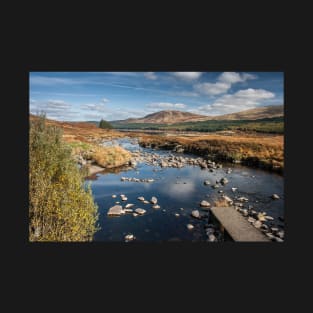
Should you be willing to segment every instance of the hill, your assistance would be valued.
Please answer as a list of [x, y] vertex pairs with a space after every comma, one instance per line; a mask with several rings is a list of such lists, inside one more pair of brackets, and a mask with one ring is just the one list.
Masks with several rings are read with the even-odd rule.
[[196, 114], [188, 112], [179, 111], [173, 110], [166, 110], [153, 113], [145, 116], [141, 118], [130, 118], [125, 120], [111, 121], [112, 124], [118, 127], [118, 125], [129, 124], [172, 124], [192, 122], [198, 122], [214, 120], [221, 120], [225, 121], [230, 120], [256, 120], [268, 118], [282, 117], [284, 114], [283, 105], [277, 105], [275, 106], [268, 106], [256, 108], [234, 113], [230, 114], [226, 114], [217, 116], [209, 116]]

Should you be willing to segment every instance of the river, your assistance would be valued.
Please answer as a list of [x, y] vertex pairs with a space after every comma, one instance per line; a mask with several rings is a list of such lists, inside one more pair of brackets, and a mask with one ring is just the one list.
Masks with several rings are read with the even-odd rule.
[[[250, 199], [244, 203], [244, 208], [252, 208], [258, 212], [265, 212], [275, 219], [267, 223], [268, 226], [284, 229], [284, 204], [283, 177], [277, 174], [236, 164], [223, 163], [223, 168], [217, 169], [211, 172], [207, 169], [202, 169], [198, 166], [188, 165], [182, 168], [163, 168], [141, 162], [134, 168], [125, 168], [106, 170], [87, 179], [85, 183], [90, 183], [94, 198], [99, 208], [99, 225], [101, 229], [95, 234], [94, 241], [124, 241], [125, 234], [133, 234], [137, 241], [150, 241], [154, 242], [171, 241], [207, 241], [208, 237], [204, 228], [209, 218], [197, 219], [191, 216], [191, 211], [197, 209], [205, 216], [210, 213], [199, 206], [200, 201], [206, 200], [212, 203], [220, 196], [219, 190], [223, 190], [224, 194], [234, 199], [241, 196]], [[147, 213], [135, 217], [131, 214], [127, 214], [117, 217], [109, 217], [107, 213], [110, 207], [114, 206], [117, 201], [123, 206], [128, 203], [135, 204], [134, 209], [139, 208], [145, 209]], [[156, 153], [162, 156], [171, 154], [187, 156], [187, 154], [176, 154], [170, 151], [154, 150], [140, 147], [135, 140], [121, 139], [111, 142], [107, 142], [103, 145], [118, 144], [131, 151], [139, 151], [149, 153]], [[151, 204], [145, 204], [138, 200], [139, 195], [148, 200], [153, 196], [157, 197], [161, 209], [153, 209]], [[215, 190], [211, 185], [204, 185], [204, 180], [210, 180], [213, 184], [223, 177], [227, 177], [229, 183]], [[154, 182], [137, 182], [121, 181], [121, 177], [152, 178]], [[271, 199], [271, 194], [278, 194], [281, 199], [275, 200]], [[128, 197], [128, 201], [121, 201], [121, 193]], [[190, 230], [185, 226], [191, 223], [195, 228]], [[232, 187], [239, 188], [233, 192]], [[232, 172], [227, 174], [229, 167]], [[117, 195], [116, 199], [111, 197]]]

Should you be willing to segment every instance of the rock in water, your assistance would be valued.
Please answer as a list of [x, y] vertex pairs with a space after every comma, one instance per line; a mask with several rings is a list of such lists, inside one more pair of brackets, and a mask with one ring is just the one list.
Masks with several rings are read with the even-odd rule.
[[211, 184], [209, 180], [205, 180], [204, 183], [204, 185], [210, 185]]
[[145, 200], [142, 202], [145, 204], [149, 204], [149, 201]]
[[125, 209], [127, 208], [124, 209], [125, 213], [133, 213], [133, 209]]
[[236, 191], [238, 188], [233, 187], [230, 189], [234, 192], [236, 192]]
[[210, 234], [208, 237], [208, 241], [210, 242], [214, 242], [217, 241], [217, 240], [214, 234]]
[[157, 205], [153, 205], [152, 208], [155, 209], [159, 209], [160, 207], [160, 206], [156, 204]]
[[133, 215], [134, 217], [138, 216], [138, 214], [134, 212]]
[[210, 207], [210, 203], [204, 200], [203, 199], [200, 203], [200, 206], [203, 207]]
[[179, 213], [175, 213], [175, 216], [178, 217], [181, 215]]
[[121, 195], [121, 200], [123, 201], [127, 201], [128, 198], [124, 195]]
[[108, 212], [107, 214], [110, 216], [119, 216], [125, 213], [125, 212], [122, 207], [121, 205], [116, 205], [112, 207], [111, 207]]
[[139, 208], [138, 208], [134, 211], [138, 214], [142, 215], [147, 212], [146, 211], [146, 210]]
[[152, 197], [150, 201], [152, 204], [157, 204], [158, 201], [156, 197]]
[[112, 198], [116, 198], [117, 196], [116, 195], [112, 195]]
[[228, 203], [233, 203], [233, 200], [229, 197], [225, 195], [222, 196], [224, 200], [225, 199]]
[[143, 196], [141, 196], [137, 198], [138, 200], [143, 201], [145, 200]]
[[225, 185], [229, 182], [227, 178], [225, 177], [223, 177], [220, 181], [221, 184], [224, 185]]
[[196, 218], [200, 218], [200, 214], [198, 210], [193, 210], [191, 213], [192, 216]]
[[273, 194], [272, 197], [272, 199], [276, 200], [281, 198], [276, 194]]
[[126, 204], [125, 208], [127, 209], [133, 207], [135, 205], [130, 203], [128, 204]]
[[191, 230], [195, 227], [191, 224], [187, 224], [188, 231], [189, 230]]
[[125, 240], [126, 242], [134, 240], [135, 238], [133, 234], [129, 234], [125, 236]]

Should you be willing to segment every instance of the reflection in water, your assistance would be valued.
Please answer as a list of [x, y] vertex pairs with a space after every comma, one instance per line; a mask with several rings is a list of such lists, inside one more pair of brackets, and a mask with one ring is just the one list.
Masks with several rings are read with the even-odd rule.
[[[136, 241], [167, 241], [171, 240], [204, 241], [208, 238], [205, 233], [203, 221], [192, 218], [190, 214], [193, 209], [200, 209], [199, 205], [200, 201], [205, 199], [212, 203], [219, 195], [219, 189], [233, 199], [237, 196], [246, 196], [249, 200], [244, 206], [252, 206], [257, 211], [265, 211], [277, 221], [279, 216], [284, 217], [283, 176], [233, 164], [225, 165], [232, 168], [232, 172], [226, 175], [225, 168], [211, 172], [192, 166], [187, 166], [183, 168], [166, 168], [156, 172], [153, 167], [140, 162], [135, 170], [128, 167], [113, 169], [109, 169], [91, 176], [86, 182], [90, 181], [94, 198], [99, 207], [99, 222], [101, 229], [95, 236], [95, 241], [124, 241], [125, 234], [132, 233], [136, 237]], [[134, 204], [133, 209], [140, 208], [147, 210], [144, 215], [135, 217], [130, 213], [117, 218], [108, 218], [107, 213], [109, 208], [118, 201], [123, 205], [130, 203]], [[154, 178], [154, 183], [132, 182], [121, 182], [121, 176], [141, 178]], [[138, 200], [138, 196], [142, 196], [149, 201], [153, 195], [157, 198], [160, 209], [153, 209], [151, 204], [145, 204]], [[218, 180], [226, 176], [230, 182], [225, 186], [215, 189], [211, 187]], [[271, 200], [272, 193], [276, 193], [282, 198], [278, 200]], [[123, 203], [120, 197], [122, 193], [129, 199]], [[195, 228], [191, 231], [185, 226], [190, 223]], [[207, 186], [203, 185], [204, 180], [209, 180], [212, 184]], [[232, 187], [238, 188], [236, 192], [232, 192]], [[134, 149], [138, 151], [138, 146], [134, 144]], [[170, 152], [160, 151], [161, 155]], [[180, 213], [179, 217], [175, 217], [175, 213]], [[118, 198], [111, 198], [114, 193]], [[123, 140], [123, 144], [129, 144], [125, 140]]]

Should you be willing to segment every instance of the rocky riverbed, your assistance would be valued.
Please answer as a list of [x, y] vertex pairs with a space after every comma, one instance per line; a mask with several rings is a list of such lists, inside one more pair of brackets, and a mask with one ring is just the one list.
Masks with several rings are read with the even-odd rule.
[[208, 158], [184, 154], [177, 148], [173, 151], [165, 151], [139, 147], [137, 141], [133, 139], [131, 141], [123, 139], [117, 143], [132, 152], [132, 158], [127, 167], [116, 173], [103, 171], [96, 175], [96, 179], [90, 181], [92, 190], [96, 201], [99, 205], [101, 230], [95, 236], [95, 241], [204, 241], [211, 242], [227, 240], [219, 230], [219, 225], [215, 224], [210, 215], [210, 206], [220, 203], [226, 204], [239, 212], [255, 227], [273, 241], [279, 242], [284, 240], [283, 178], [279, 175], [245, 167], [237, 164], [216, 163]]

